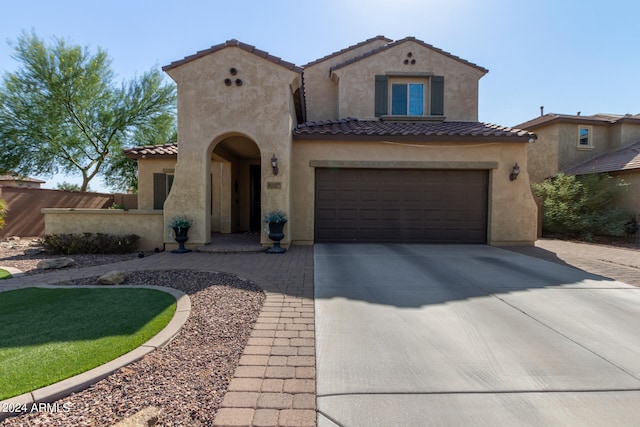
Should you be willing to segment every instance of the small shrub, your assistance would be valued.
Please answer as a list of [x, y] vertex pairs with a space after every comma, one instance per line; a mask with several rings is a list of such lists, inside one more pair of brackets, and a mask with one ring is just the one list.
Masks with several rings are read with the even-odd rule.
[[265, 215], [264, 222], [267, 223], [286, 223], [287, 221], [287, 216], [285, 212], [277, 210], [273, 210], [275, 211], [270, 211]]
[[543, 231], [549, 233], [559, 233], [586, 240], [592, 240], [597, 235], [618, 236], [623, 233], [625, 223], [632, 213], [626, 209], [614, 207], [614, 203], [618, 200], [626, 190], [629, 185], [622, 180], [612, 178], [606, 174], [593, 174], [578, 176], [560, 174], [555, 177], [533, 186], [534, 194], [543, 199]]
[[8, 209], [6, 201], [2, 199], [0, 199], [0, 229], [4, 228], [5, 222], [5, 217], [8, 211]]
[[132, 252], [136, 250], [140, 236], [132, 234], [121, 236], [99, 233], [84, 233], [82, 234], [58, 234], [46, 235], [40, 242], [46, 250], [55, 254], [65, 255], [78, 254], [122, 254]]

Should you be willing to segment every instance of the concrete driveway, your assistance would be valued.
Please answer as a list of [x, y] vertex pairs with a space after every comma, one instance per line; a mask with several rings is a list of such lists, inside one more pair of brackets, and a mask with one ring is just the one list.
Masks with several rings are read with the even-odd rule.
[[415, 245], [314, 245], [318, 426], [527, 425], [540, 426], [639, 425], [640, 416], [640, 289], [568, 267], [489, 246]]

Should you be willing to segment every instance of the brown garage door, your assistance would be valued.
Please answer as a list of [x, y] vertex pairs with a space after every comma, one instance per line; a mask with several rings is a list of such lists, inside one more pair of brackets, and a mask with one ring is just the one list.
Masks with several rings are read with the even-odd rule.
[[447, 243], [486, 243], [487, 228], [488, 170], [409, 170], [387, 169], [329, 169], [317, 168], [315, 184], [315, 241], [319, 243], [360, 242]]

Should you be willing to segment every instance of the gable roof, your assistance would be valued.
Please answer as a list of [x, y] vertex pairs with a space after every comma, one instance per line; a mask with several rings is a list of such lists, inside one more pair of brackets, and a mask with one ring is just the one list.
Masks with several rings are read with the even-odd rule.
[[476, 64], [470, 62], [434, 46], [417, 39], [414, 37], [406, 37], [406, 38], [398, 40], [375, 49], [371, 51], [348, 60], [335, 66], [331, 67], [330, 71], [334, 71], [369, 57], [407, 42], [414, 42], [422, 46], [437, 52], [448, 57], [480, 71], [484, 74], [488, 73], [487, 69]]
[[197, 59], [208, 55], [223, 49], [231, 47], [237, 47], [273, 63], [281, 66], [297, 73], [302, 73], [302, 68], [295, 65], [295, 64], [285, 61], [278, 57], [271, 55], [267, 52], [258, 49], [254, 46], [243, 43], [235, 39], [232, 39], [225, 42], [197, 52], [196, 54], [188, 56], [181, 60], [175, 61], [166, 66], [162, 67], [163, 71], [167, 71]]
[[375, 41], [384, 41], [388, 43], [393, 42], [393, 40], [381, 35], [377, 36], [350, 46], [339, 51], [334, 52], [321, 58], [317, 59], [302, 66], [303, 69], [308, 67], [330, 59], [336, 56], [343, 54], [361, 47]]
[[345, 119], [302, 123], [294, 128], [293, 134], [295, 139], [363, 139], [372, 140], [381, 138], [420, 141], [460, 141], [513, 142], [528, 142], [532, 139], [536, 139], [536, 135], [530, 132], [481, 122], [431, 121], [396, 121], [360, 120], [356, 118], [349, 118]]
[[167, 143], [167, 144], [151, 146], [140, 146], [124, 149], [124, 153], [127, 158], [136, 160], [140, 158], [144, 159], [151, 157], [161, 159], [177, 159], [178, 147], [177, 143]]
[[611, 172], [640, 169], [640, 141], [616, 151], [603, 154], [566, 170], [565, 173], [569, 175], [581, 175], [594, 173]]
[[532, 129], [555, 122], [562, 123], [590, 124], [603, 125], [609, 125], [624, 121], [636, 121], [640, 123], [640, 114], [633, 115], [629, 114], [621, 115], [600, 113], [588, 116], [578, 115], [568, 115], [564, 114], [548, 113], [515, 126], [521, 129]]

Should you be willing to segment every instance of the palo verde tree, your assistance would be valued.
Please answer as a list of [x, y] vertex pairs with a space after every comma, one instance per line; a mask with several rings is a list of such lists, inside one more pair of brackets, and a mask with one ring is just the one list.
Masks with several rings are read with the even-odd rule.
[[133, 184], [132, 165], [123, 160], [122, 147], [143, 144], [166, 143], [175, 132], [175, 86], [163, 84], [163, 76], [159, 70], [153, 70], [120, 85], [116, 85], [107, 52], [99, 48], [92, 54], [88, 48], [66, 44], [64, 40], [56, 39], [49, 45], [32, 33], [23, 33], [15, 45], [14, 57], [20, 65], [17, 71], [4, 74], [0, 92], [0, 170], [10, 170], [23, 175], [35, 174], [48, 176], [57, 173], [83, 176], [81, 191], [86, 191], [91, 180], [102, 175], [112, 188], [124, 189]]

